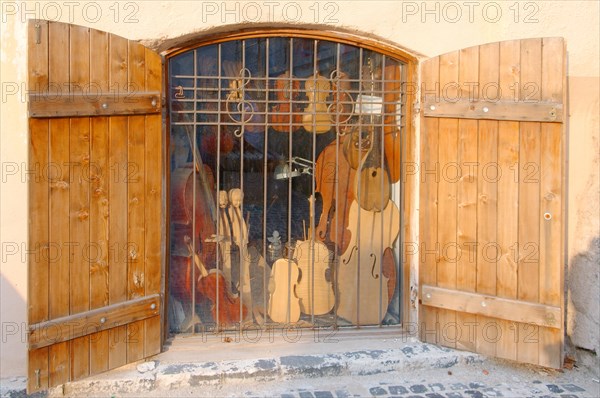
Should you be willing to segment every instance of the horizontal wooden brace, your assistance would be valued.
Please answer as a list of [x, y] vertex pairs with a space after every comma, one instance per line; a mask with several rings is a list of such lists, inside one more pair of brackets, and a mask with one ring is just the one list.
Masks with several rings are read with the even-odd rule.
[[423, 285], [421, 288], [421, 304], [427, 306], [486, 316], [505, 320], [531, 324], [554, 328], [561, 328], [561, 308], [547, 305], [497, 297], [475, 293], [455, 290]]
[[119, 115], [134, 115], [160, 113], [161, 109], [161, 97], [160, 92], [127, 92], [102, 95], [75, 93], [33, 93], [29, 95], [29, 117], [36, 118], [63, 117], [106, 116]]
[[161, 294], [156, 294], [139, 298], [80, 313], [35, 324], [29, 326], [29, 337], [28, 341], [30, 349], [36, 349], [87, 335], [104, 330], [152, 317], [160, 314], [161, 306]]
[[563, 104], [554, 102], [525, 102], [519, 101], [501, 100], [493, 102], [483, 101], [479, 101], [459, 100], [455, 102], [434, 100], [430, 98], [424, 102], [423, 113], [425, 117], [461, 118], [472, 119], [481, 119], [511, 121], [548, 122], [563, 122]]

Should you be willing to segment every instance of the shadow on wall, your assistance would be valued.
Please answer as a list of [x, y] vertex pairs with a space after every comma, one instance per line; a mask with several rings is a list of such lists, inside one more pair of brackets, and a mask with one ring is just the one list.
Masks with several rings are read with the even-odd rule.
[[26, 304], [20, 294], [4, 276], [0, 274], [0, 326], [1, 330], [0, 351], [0, 379], [8, 377], [22, 376], [26, 376], [27, 338], [26, 311]]
[[591, 240], [587, 250], [572, 257], [567, 278], [567, 287], [569, 300], [568, 309], [573, 312], [569, 315], [568, 336], [576, 347], [592, 351], [599, 355], [600, 351], [600, 237], [597, 236]]

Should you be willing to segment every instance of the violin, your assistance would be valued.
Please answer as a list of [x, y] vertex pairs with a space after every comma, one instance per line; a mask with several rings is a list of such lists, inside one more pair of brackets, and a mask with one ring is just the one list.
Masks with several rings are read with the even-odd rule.
[[[332, 287], [330, 275], [330, 265], [333, 259], [332, 253], [323, 242], [313, 240], [312, 231], [308, 238], [302, 241], [297, 241], [294, 251], [294, 258], [300, 271], [300, 278], [296, 290], [299, 301], [301, 312], [310, 315], [321, 315], [330, 312], [335, 303], [335, 298]], [[312, 225], [313, 209], [313, 196], [310, 199], [311, 218], [310, 225]]]
[[198, 269], [200, 273], [197, 283], [198, 291], [212, 303], [211, 310], [214, 321], [221, 325], [226, 325], [238, 322], [242, 319], [245, 319], [248, 313], [246, 307], [242, 305], [238, 296], [230, 294], [227, 289], [227, 283], [221, 271], [217, 269], [212, 269], [208, 271], [198, 255], [193, 249], [190, 236], [185, 236], [185, 242], [195, 265]]
[[[362, 209], [354, 200], [351, 205], [349, 216], [349, 228], [352, 234], [352, 240], [337, 265], [337, 281], [336, 297], [338, 301], [337, 314], [354, 324], [368, 325], [379, 324], [387, 312], [387, 307], [394, 292], [389, 290], [389, 278], [391, 271], [384, 261], [386, 250], [391, 247], [398, 235], [400, 227], [400, 220], [399, 209], [393, 201], [389, 201], [383, 211], [375, 212]], [[360, 235], [357, 230], [359, 226], [358, 221], [360, 219]]]
[[299, 276], [299, 268], [295, 261], [291, 259], [279, 259], [273, 264], [268, 288], [269, 292], [268, 310], [268, 314], [273, 321], [279, 323], [296, 323], [300, 317], [300, 304], [299, 299], [296, 293], [296, 289]]
[[294, 79], [294, 76], [287, 72], [277, 77], [275, 83], [275, 89], [277, 96], [276, 103], [272, 108], [272, 112], [269, 117], [269, 121], [273, 130], [280, 132], [288, 132], [290, 129], [294, 132], [300, 128], [302, 124], [302, 114], [295, 112], [297, 106], [295, 102], [299, 96], [300, 85], [299, 81]]
[[318, 134], [327, 133], [331, 128], [331, 124], [328, 106], [327, 105], [327, 98], [330, 92], [330, 82], [325, 78], [317, 73], [307, 80], [305, 84], [305, 91], [308, 98], [308, 104], [304, 111], [302, 118], [302, 124], [306, 131]]

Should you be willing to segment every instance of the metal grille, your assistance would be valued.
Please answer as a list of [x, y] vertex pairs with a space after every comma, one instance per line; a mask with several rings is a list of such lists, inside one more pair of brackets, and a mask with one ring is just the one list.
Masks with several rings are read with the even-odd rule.
[[172, 332], [196, 332], [206, 330], [270, 326], [325, 327], [400, 324], [400, 279], [398, 251], [400, 187], [399, 179], [400, 143], [405, 123], [403, 93], [406, 70], [400, 61], [373, 51], [346, 44], [309, 39], [276, 37], [239, 40], [204, 46], [170, 58], [170, 222], [169, 321]]

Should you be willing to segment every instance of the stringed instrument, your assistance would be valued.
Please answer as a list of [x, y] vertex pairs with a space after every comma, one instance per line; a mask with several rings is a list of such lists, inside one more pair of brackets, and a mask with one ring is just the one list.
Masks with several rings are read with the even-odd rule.
[[289, 72], [277, 76], [275, 81], [276, 103], [272, 108], [269, 118], [270, 125], [275, 131], [282, 132], [296, 131], [302, 126], [302, 114], [296, 111], [298, 98], [300, 93], [300, 82], [293, 77]]
[[318, 134], [327, 133], [331, 128], [331, 122], [327, 102], [327, 98], [330, 93], [330, 81], [317, 73], [306, 80], [305, 87], [305, 92], [308, 98], [308, 104], [304, 111], [302, 118], [302, 124], [306, 131]]
[[296, 323], [300, 317], [300, 304], [299, 299], [296, 293], [296, 288], [299, 276], [299, 268], [295, 261], [290, 259], [279, 259], [273, 264], [268, 288], [269, 292], [268, 310], [268, 314], [272, 321], [279, 323]]
[[[300, 301], [300, 309], [302, 313], [313, 315], [321, 315], [330, 312], [335, 303], [335, 297], [332, 287], [330, 266], [333, 259], [333, 254], [323, 242], [315, 241], [312, 231], [306, 240], [301, 241], [297, 241], [294, 250], [294, 259], [297, 263], [300, 271], [300, 278], [296, 290], [297, 295]], [[313, 209], [313, 197], [310, 198], [310, 224], [312, 227]]]
[[386, 160], [390, 177], [390, 183], [395, 183], [400, 179], [401, 169], [401, 164], [400, 141], [401, 137], [398, 117], [400, 112], [399, 110], [400, 90], [401, 89], [400, 70], [398, 65], [393, 64], [391, 65], [386, 65], [384, 69], [384, 92], [383, 97], [384, 103], [383, 107], [384, 117], [384, 147]]
[[[385, 272], [385, 265], [383, 261], [385, 251], [392, 246], [398, 235], [400, 228], [400, 217], [399, 210], [395, 203], [390, 200], [384, 210], [380, 212], [367, 211], [361, 208], [356, 201], [352, 201], [349, 217], [349, 228], [352, 234], [352, 241], [341, 257], [337, 265], [337, 282], [336, 297], [338, 302], [337, 309], [337, 314], [354, 324], [371, 325], [380, 323], [387, 311], [387, 307], [392, 294], [389, 290], [388, 277]], [[357, 232], [360, 227], [360, 236]]]
[[340, 254], [345, 251], [351, 239], [351, 233], [347, 228], [350, 205], [355, 198], [352, 186], [355, 180], [356, 170], [351, 168], [346, 158], [338, 151], [351, 136], [347, 135], [339, 138], [339, 147], [335, 140], [325, 147], [317, 159], [315, 167], [316, 192], [320, 193], [322, 200], [322, 209], [320, 218], [316, 227], [315, 237], [325, 243], [330, 239], [336, 246], [335, 255]]
[[198, 255], [194, 250], [192, 246], [191, 237], [185, 236], [185, 242], [195, 265], [198, 269], [200, 273], [197, 283], [198, 291], [211, 302], [211, 312], [214, 321], [221, 325], [226, 325], [238, 322], [246, 317], [248, 312], [246, 308], [240, 301], [239, 297], [229, 293], [226, 286], [227, 283], [221, 271], [217, 269], [212, 269], [208, 271]]
[[369, 126], [378, 133], [373, 132], [371, 136], [372, 144], [370, 149], [360, 165], [355, 178], [354, 190], [356, 199], [362, 209], [369, 211], [381, 212], [386, 206], [391, 197], [389, 175], [384, 163], [381, 148], [381, 127]]

